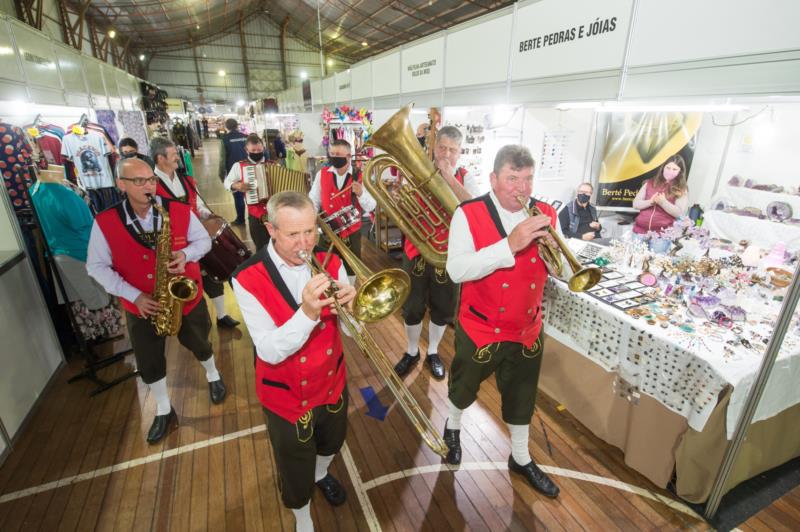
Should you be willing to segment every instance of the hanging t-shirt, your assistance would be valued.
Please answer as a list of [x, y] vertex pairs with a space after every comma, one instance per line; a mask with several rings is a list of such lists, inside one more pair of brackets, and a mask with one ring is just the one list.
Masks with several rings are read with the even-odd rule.
[[111, 152], [106, 141], [103, 136], [92, 131], [87, 131], [85, 135], [69, 134], [64, 137], [61, 154], [72, 159], [78, 174], [79, 181], [84, 188], [93, 189], [108, 187], [113, 187], [114, 183], [110, 166], [106, 156]]
[[27, 188], [32, 182], [28, 167], [31, 162], [30, 157], [31, 149], [26, 141], [22, 129], [7, 123], [0, 123], [0, 166], [7, 191], [11, 200], [12, 205], [17, 212], [30, 207], [27, 194]]

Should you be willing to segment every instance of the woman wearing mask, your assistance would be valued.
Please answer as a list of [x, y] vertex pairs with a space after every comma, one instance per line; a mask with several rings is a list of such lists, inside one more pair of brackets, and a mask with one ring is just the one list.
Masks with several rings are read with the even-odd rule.
[[686, 164], [682, 156], [676, 154], [669, 158], [658, 170], [655, 176], [644, 183], [633, 202], [633, 208], [640, 210], [636, 218], [633, 232], [637, 234], [645, 234], [651, 231], [659, 232], [666, 228], [671, 227], [676, 219], [687, 214], [688, 208], [688, 194]]
[[136, 141], [128, 136], [120, 140], [118, 145], [120, 156], [123, 158], [128, 158], [135, 157], [141, 159], [147, 163], [152, 168], [156, 167], [154, 161], [149, 156], [138, 153], [138, 145]]

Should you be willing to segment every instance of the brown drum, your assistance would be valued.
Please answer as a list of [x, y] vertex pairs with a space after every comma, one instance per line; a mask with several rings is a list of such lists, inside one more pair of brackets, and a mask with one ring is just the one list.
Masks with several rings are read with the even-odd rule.
[[213, 215], [202, 222], [212, 240], [212, 248], [200, 261], [201, 268], [214, 280], [220, 282], [228, 280], [237, 267], [252, 255], [250, 251], [224, 219], [218, 215]]
[[352, 226], [360, 221], [361, 214], [356, 207], [349, 205], [322, 219], [337, 235], [342, 231]]

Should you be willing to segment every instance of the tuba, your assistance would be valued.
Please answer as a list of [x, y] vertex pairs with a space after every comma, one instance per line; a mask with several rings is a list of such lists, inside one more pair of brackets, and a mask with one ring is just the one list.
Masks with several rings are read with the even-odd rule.
[[[425, 260], [435, 267], [444, 268], [446, 264], [448, 232], [451, 218], [459, 202], [452, 190], [422, 149], [409, 122], [409, 114], [414, 104], [409, 104], [396, 113], [372, 135], [366, 144], [387, 152], [368, 161], [364, 170], [364, 185], [393, 222], [418, 249]], [[394, 166], [404, 175], [404, 181], [395, 191], [390, 191], [381, 179], [383, 172]]]
[[[572, 292], [582, 292], [588, 290], [599, 282], [602, 275], [601, 270], [593, 266], [582, 267], [556, 230], [549, 224], [546, 229], [556, 242], [556, 248], [544, 241], [538, 243], [540, 255], [550, 271], [555, 275], [560, 277], [563, 273], [564, 267], [561, 255], [565, 258], [573, 273], [568, 282], [568, 286]], [[517, 200], [522, 206], [528, 217], [540, 215], [541, 211], [534, 205], [529, 208], [525, 196], [517, 196]]]
[[[435, 452], [444, 457], [447, 453], [447, 446], [431, 422], [425, 415], [418, 403], [395, 372], [391, 363], [363, 324], [378, 321], [390, 315], [402, 306], [410, 291], [410, 280], [407, 273], [401, 269], [393, 268], [372, 274], [359, 258], [351, 251], [325, 222], [320, 219], [320, 228], [345, 261], [351, 266], [359, 280], [360, 286], [356, 294], [352, 313], [340, 305], [336, 300], [334, 304], [339, 318], [364, 355], [369, 359], [414, 427], [428, 446]], [[320, 264], [314, 255], [301, 250], [298, 256], [306, 262], [313, 273], [326, 273], [324, 265]], [[332, 283], [325, 296], [334, 298], [336, 289]]]
[[153, 196], [149, 196], [151, 204], [158, 212], [162, 218], [161, 229], [158, 233], [158, 238], [156, 244], [156, 268], [155, 287], [152, 296], [159, 304], [159, 311], [150, 317], [158, 336], [174, 336], [180, 331], [184, 304], [188, 301], [192, 301], [197, 296], [198, 287], [195, 281], [185, 276], [175, 275], [168, 272], [168, 265], [170, 261], [172, 250], [170, 219], [166, 209], [157, 203]]

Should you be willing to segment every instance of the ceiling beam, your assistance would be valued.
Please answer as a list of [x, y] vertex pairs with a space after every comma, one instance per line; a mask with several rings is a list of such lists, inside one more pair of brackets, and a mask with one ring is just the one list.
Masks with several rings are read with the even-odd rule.
[[287, 14], [281, 24], [280, 31], [280, 55], [282, 70], [282, 78], [284, 90], [288, 89], [288, 77], [286, 59], [286, 32], [289, 22], [289, 17]]
[[244, 15], [241, 10], [239, 13], [239, 32], [241, 52], [245, 78], [247, 100], [249, 101], [251, 97], [250, 80], [250, 75], [247, 57], [247, 45], [244, 33]]
[[25, 23], [41, 31], [43, 21], [42, 0], [15, 0], [15, 7], [18, 18]]

